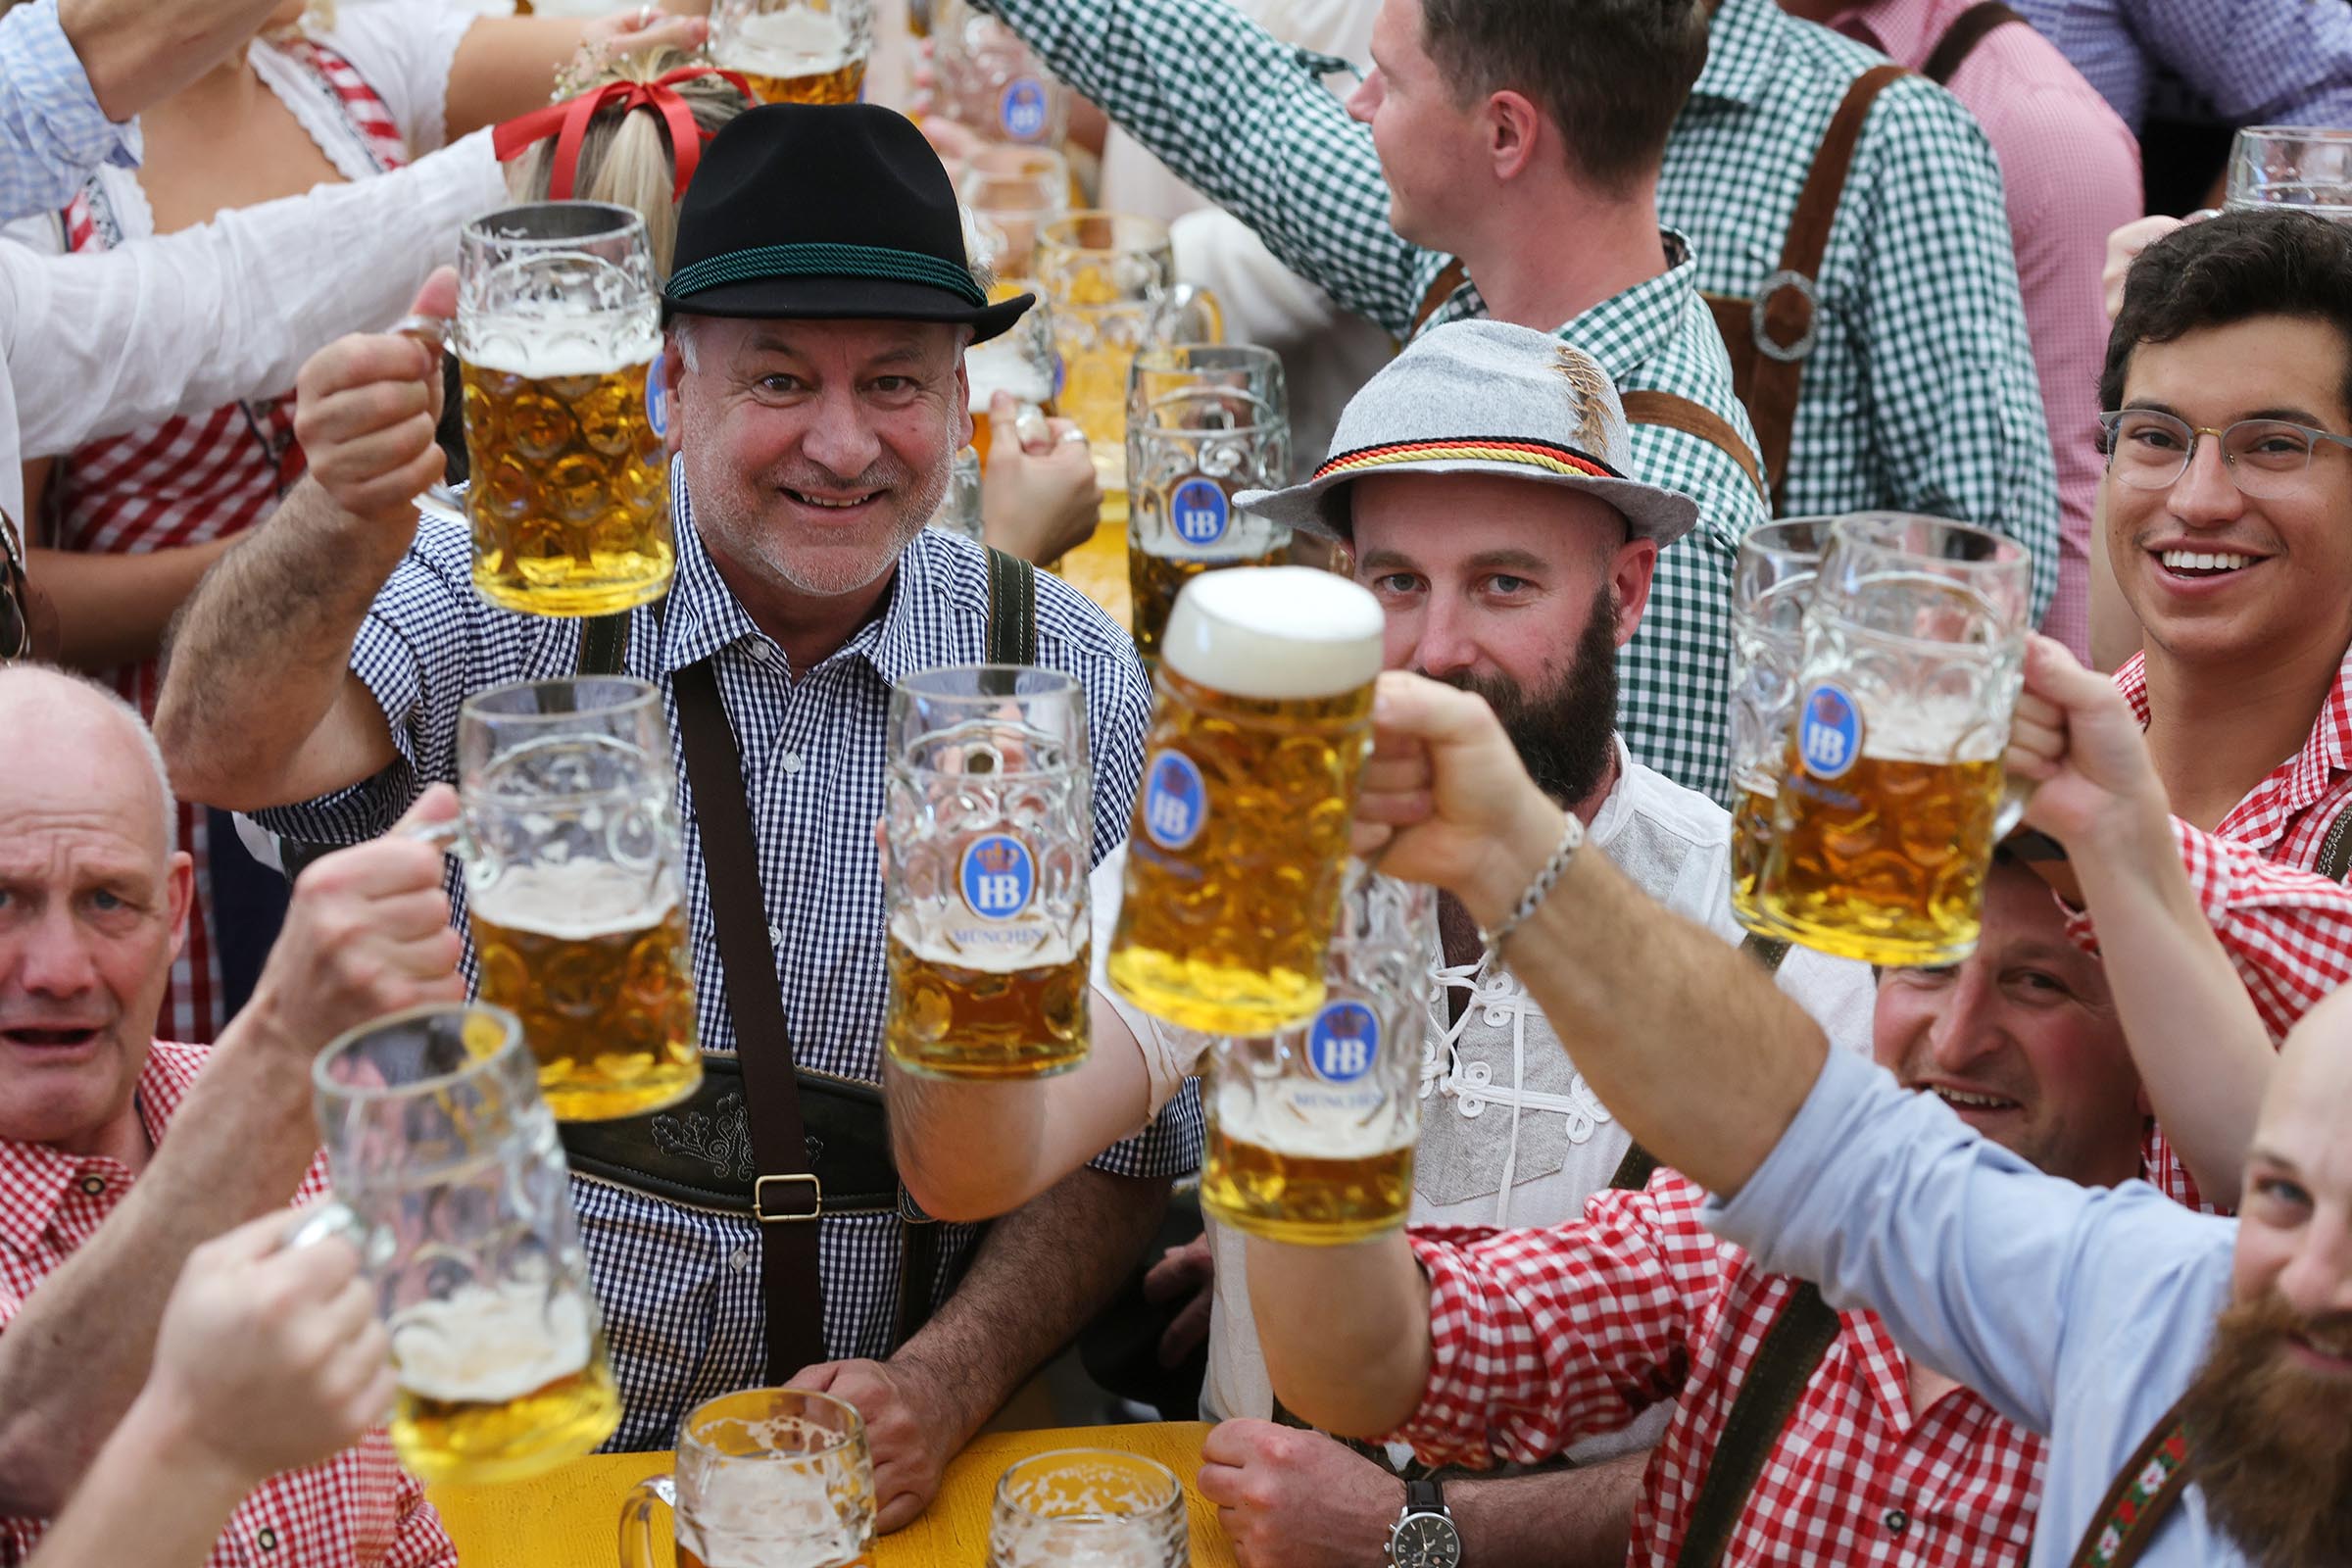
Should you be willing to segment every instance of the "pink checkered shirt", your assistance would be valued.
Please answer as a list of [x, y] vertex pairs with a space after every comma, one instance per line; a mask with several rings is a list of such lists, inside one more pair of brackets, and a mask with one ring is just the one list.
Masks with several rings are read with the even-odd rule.
[[[458, 1556], [418, 1484], [402, 1470], [381, 1428], [321, 1464], [277, 1474], [240, 1503], [206, 1562], [209, 1568], [454, 1568]], [[0, 1142], [0, 1333], [47, 1276], [89, 1241], [131, 1189], [134, 1174], [114, 1159], [66, 1155], [45, 1146]], [[160, 1140], [207, 1056], [206, 1048], [157, 1042], [137, 1084], [138, 1109], [151, 1143]], [[28, 1560], [46, 1521], [0, 1517], [0, 1568], [12, 1568]], [[326, 1191], [323, 1160], [315, 1163], [295, 1200], [305, 1201]]]
[[[2097, 384], [2109, 333], [2100, 279], [2108, 232], [2142, 215], [2142, 190], [2138, 147], [2130, 129], [2055, 46], [2029, 26], [2013, 24], [1992, 29], [1969, 54], [1946, 85], [1983, 125], [2000, 167], [2032, 347], [2055, 457], [2061, 514], [2060, 584], [2042, 628], [2087, 661], [2089, 541], [2093, 502], [2104, 463], [2096, 447]], [[1868, 0], [1838, 17], [1832, 25], [1914, 71], [1922, 68], [1972, 0]]]
[[[1581, 1220], [1554, 1228], [1504, 1231], [1415, 1228], [1411, 1244], [1430, 1280], [1433, 1367], [1420, 1409], [1396, 1435], [1433, 1465], [1540, 1460], [1593, 1433], [1619, 1429], [1659, 1399], [1681, 1401], [1647, 1469], [1635, 1516], [1630, 1563], [1675, 1562], [1733, 1400], [1765, 1334], [1799, 1282], [1756, 1271], [1744, 1250], [1718, 1241], [1701, 1223], [1702, 1191], [1675, 1171], [1660, 1170], [1644, 1192], [1604, 1191], [1592, 1197]], [[1909, 1401], [1906, 1360], [1874, 1313], [1840, 1313], [1839, 1334], [1807, 1383], [1735, 1526], [1722, 1560], [1726, 1565], [1878, 1564], [1953, 1568], [2023, 1560], [2033, 1532], [2043, 1446], [1965, 1388], [1945, 1393], [1915, 1419]]]

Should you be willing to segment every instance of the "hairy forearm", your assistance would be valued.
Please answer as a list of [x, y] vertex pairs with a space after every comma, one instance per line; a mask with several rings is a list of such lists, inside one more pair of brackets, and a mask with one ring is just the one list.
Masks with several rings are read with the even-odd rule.
[[134, 1406], [105, 1445], [86, 1479], [48, 1532], [30, 1561], [30, 1568], [192, 1568], [205, 1561], [229, 1516], [249, 1489], [215, 1463], [192, 1462], [186, 1445], [144, 1399]]
[[[1428, 1284], [1402, 1232], [1392, 1232], [1365, 1242], [1334, 1247], [1299, 1246], [1251, 1238], [1248, 1245], [1248, 1274], [1251, 1305], [1272, 1388], [1282, 1404], [1322, 1430], [1346, 1437], [1372, 1439], [1400, 1428], [1420, 1404], [1431, 1368]], [[1328, 1310], [1330, 1303], [1345, 1303], [1346, 1310]]]
[[1486, 1568], [1620, 1568], [1627, 1560], [1634, 1511], [1649, 1453], [1644, 1449], [1575, 1469], [1483, 1481], [1448, 1483], [1445, 1495], [1463, 1539], [1464, 1559]]
[[27, 572], [39, 581], [56, 609], [62, 640], [57, 658], [67, 666], [93, 672], [140, 662], [160, 655], [167, 626], [209, 568], [229, 548], [227, 539], [199, 545], [122, 554], [37, 549], [28, 551]]
[[276, 8], [277, 0], [60, 0], [59, 20], [80, 60], [100, 107], [116, 122], [126, 121], [190, 83], [253, 37]]

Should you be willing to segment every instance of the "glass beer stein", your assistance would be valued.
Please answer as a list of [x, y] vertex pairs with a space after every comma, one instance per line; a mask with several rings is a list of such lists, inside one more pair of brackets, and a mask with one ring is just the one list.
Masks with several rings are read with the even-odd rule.
[[[971, 447], [983, 466], [988, 462], [995, 435], [992, 407], [995, 393], [1003, 391], [1014, 397], [1017, 415], [1032, 409], [1041, 415], [1054, 411], [1061, 366], [1054, 335], [1054, 318], [1039, 284], [1030, 279], [1004, 279], [989, 288], [990, 299], [1001, 302], [1031, 292], [1038, 301], [1003, 334], [965, 350], [970, 414], [974, 432]], [[1015, 431], [1004, 431], [1007, 440], [1018, 440]]]
[[1087, 1055], [1091, 941], [1087, 889], [1093, 822], [1085, 695], [1077, 679], [1058, 672], [1019, 666], [976, 665], [917, 671], [893, 689], [890, 710], [883, 873], [888, 913], [886, 1049], [901, 1068], [920, 1075], [963, 1079], [1031, 1078], [1074, 1069]]
[[1987, 530], [1936, 518], [1869, 513], [1836, 519], [1808, 609], [1794, 717], [1776, 805], [1772, 841], [1754, 897], [1766, 917], [1794, 940], [1835, 955], [1893, 967], [1949, 964], [1972, 952], [1980, 934], [1983, 888], [1994, 845], [2014, 824], [2023, 801], [2005, 801], [2003, 759], [2022, 673], [2030, 589], [2030, 559], [2017, 543]]
[[1235, 508], [1232, 498], [1243, 489], [1279, 489], [1288, 482], [1292, 449], [1281, 360], [1269, 349], [1211, 345], [1146, 349], [1132, 366], [1126, 427], [1127, 465], [1131, 501], [1128, 564], [1135, 641], [1148, 666], [1154, 662], [1175, 598], [1187, 582], [1204, 571], [1242, 565], [1276, 565], [1288, 561], [1291, 529]]
[[1004, 24], [958, 2], [935, 20], [932, 60], [935, 79], [932, 111], [958, 123], [985, 142], [1059, 147], [1065, 137], [1070, 109], [1070, 90], [1049, 72], [1041, 59]]
[[660, 296], [643, 220], [625, 208], [586, 202], [552, 202], [507, 209], [470, 221], [461, 233], [459, 309], [453, 336], [461, 368], [470, 482], [467, 497], [476, 590], [500, 608], [549, 615], [593, 616], [652, 601], [666, 591], [675, 562], [665, 437], [668, 402], [661, 374]]
[[658, 1504], [673, 1509], [677, 1568], [870, 1568], [877, 1508], [864, 1423], [852, 1406], [826, 1395], [789, 1389], [758, 1389], [713, 1398], [692, 1411], [679, 1431], [674, 1471], [639, 1482], [621, 1507], [618, 1555], [623, 1568], [655, 1568], [658, 1559], [652, 1521]]
[[462, 859], [481, 998], [519, 1016], [547, 1102], [561, 1120], [598, 1120], [643, 1114], [688, 1098], [702, 1077], [668, 730], [657, 689], [641, 679], [613, 676], [518, 683], [480, 692], [461, 705], [458, 741], [460, 816], [421, 833]]
[[1333, 573], [1280, 565], [1204, 573], [1183, 588], [1170, 618], [1154, 679], [1157, 697], [1132, 825], [1122, 904], [1105, 966], [1113, 986], [1142, 1009], [1165, 1021], [1211, 1034], [1262, 1035], [1309, 1020], [1325, 999], [1325, 971], [1361, 767], [1369, 747], [1373, 684], [1382, 664], [1384, 619], [1372, 593]]
[[2233, 211], [2287, 206], [2337, 221], [2352, 221], [2352, 130], [2321, 127], [2248, 126], [2235, 132], [2228, 172], [2225, 205]]
[[493, 1005], [448, 1004], [408, 1008], [349, 1032], [328, 1046], [313, 1065], [316, 1107], [336, 1200], [303, 1224], [295, 1239], [340, 1231], [353, 1236], [389, 1331], [399, 1390], [389, 1433], [405, 1467], [422, 1481], [484, 1484], [525, 1479], [594, 1450], [618, 1425], [620, 1400], [607, 1361], [598, 1307], [575, 1230], [564, 1156], [514, 1016]]
[[1139, 1455], [1108, 1449], [1063, 1449], [1034, 1456], [1007, 1467], [996, 1489], [989, 1531], [987, 1568], [1183, 1568], [1190, 1561], [1189, 1527], [1184, 1488], [1168, 1468]]
[[1766, 937], [1784, 937], [1756, 904], [1755, 890], [1770, 845], [1779, 785], [1796, 707], [1798, 673], [1803, 654], [1803, 615], [1834, 518], [1775, 520], [1752, 529], [1742, 541], [1736, 562], [1730, 621], [1732, 648], [1728, 722], [1731, 783], [1734, 796], [1731, 851], [1732, 905], [1741, 925]]
[[972, 213], [994, 224], [1004, 237], [1003, 248], [986, 259], [998, 277], [1026, 274], [1034, 268], [1039, 225], [1064, 216], [1070, 208], [1071, 175], [1066, 157], [1053, 147], [1009, 145], [986, 145], [975, 149], [956, 184], [959, 201]]
[[861, 101], [873, 35], [872, 0], [713, 0], [710, 13], [709, 54], [715, 65], [742, 74], [760, 103], [843, 104]]
[[1241, 1231], [1290, 1243], [1336, 1244], [1355, 1241], [1404, 1224], [1411, 1200], [1413, 1152], [1419, 1130], [1419, 1077], [1427, 1017], [1426, 977], [1437, 940], [1435, 890], [1379, 875], [1350, 861], [1326, 968], [1327, 998], [1309, 1022], [1269, 1037], [1220, 1037], [1210, 1049], [1201, 1200], [1205, 1213]]

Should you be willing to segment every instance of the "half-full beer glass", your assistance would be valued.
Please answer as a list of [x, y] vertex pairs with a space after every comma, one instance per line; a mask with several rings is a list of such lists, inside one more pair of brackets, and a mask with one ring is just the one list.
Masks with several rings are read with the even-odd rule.
[[1231, 498], [1242, 489], [1278, 489], [1289, 482], [1290, 431], [1281, 361], [1271, 350], [1252, 346], [1199, 345], [1145, 349], [1131, 367], [1126, 438], [1131, 510], [1128, 561], [1134, 636], [1147, 664], [1154, 662], [1174, 601], [1186, 582], [1205, 571], [1236, 566], [1280, 564], [1288, 559], [1290, 528], [1236, 509]]
[[852, 1406], [826, 1395], [790, 1389], [757, 1389], [713, 1398], [692, 1411], [679, 1431], [674, 1471], [639, 1482], [621, 1507], [618, 1551], [622, 1568], [656, 1568], [653, 1515], [658, 1504], [673, 1509], [677, 1568], [868, 1568], [877, 1511], [867, 1440], [861, 1419]]
[[1188, 1520], [1184, 1489], [1168, 1468], [1140, 1455], [1109, 1449], [1063, 1449], [1033, 1456], [1007, 1468], [997, 1486], [989, 1533], [987, 1568], [1183, 1568], [1190, 1560]]
[[2352, 129], [2285, 126], [2248, 126], [2235, 132], [2227, 178], [2226, 205], [2232, 210], [2289, 207], [2338, 221], [2352, 221]]
[[594, 616], [655, 600], [666, 591], [675, 561], [666, 454], [667, 403], [660, 372], [660, 301], [644, 220], [626, 208], [587, 202], [553, 202], [506, 209], [468, 222], [461, 236], [459, 312], [455, 329], [471, 481], [467, 494], [476, 591], [501, 608], [550, 615]]
[[547, 1102], [562, 1120], [597, 1120], [642, 1114], [684, 1100], [702, 1076], [668, 731], [657, 689], [641, 679], [612, 676], [517, 683], [478, 693], [461, 706], [458, 741], [460, 818], [437, 833], [462, 858], [482, 1000], [510, 1008], [520, 1018]]
[[1171, 1023], [1214, 1034], [1262, 1035], [1308, 1021], [1325, 1001], [1325, 962], [1335, 921], [1358, 777], [1369, 747], [1373, 685], [1381, 667], [1384, 624], [1379, 603], [1368, 591], [1337, 575], [1305, 567], [1278, 566], [1207, 572], [1185, 587], [1170, 617], [1154, 681], [1157, 697], [1131, 831], [1123, 900], [1106, 964], [1111, 983], [1142, 1009]]
[[1069, 212], [1072, 174], [1064, 155], [1052, 147], [1005, 144], [977, 147], [957, 181], [958, 200], [974, 214], [994, 224], [1004, 235], [1004, 248], [987, 260], [999, 277], [1027, 273], [1033, 270], [1040, 225]]
[[861, 101], [873, 35], [872, 0], [715, 0], [710, 9], [709, 51], [715, 65], [741, 74], [760, 103], [842, 104]]
[[1378, 875], [1351, 860], [1326, 965], [1326, 1000], [1308, 1023], [1269, 1037], [1220, 1037], [1211, 1048], [1201, 1200], [1205, 1213], [1241, 1231], [1290, 1243], [1344, 1244], [1403, 1225], [1410, 1203], [1429, 962], [1437, 950], [1436, 896], [1430, 888]]
[[884, 1036], [889, 1054], [905, 1070], [928, 1076], [966, 1079], [1031, 1078], [1070, 1070], [1086, 1056], [1091, 954], [1088, 880], [1093, 821], [1085, 694], [1077, 679], [1060, 672], [1011, 665], [975, 665], [918, 671], [899, 683], [891, 697], [884, 848], [889, 998]]
[[[994, 442], [993, 398], [999, 390], [1013, 396], [1017, 414], [1033, 410], [1042, 416], [1054, 410], [1061, 365], [1054, 334], [1054, 317], [1040, 287], [1031, 280], [1014, 278], [996, 282], [988, 291], [993, 301], [1010, 300], [1025, 292], [1037, 295], [1037, 303], [1001, 335], [965, 350], [965, 366], [969, 390], [969, 409], [974, 430], [972, 446], [981, 465], [987, 464]], [[1005, 438], [1018, 441], [1015, 431], [1007, 429]]]
[[1744, 536], [1736, 560], [1730, 623], [1732, 644], [1729, 727], [1734, 801], [1731, 851], [1732, 904], [1743, 926], [1767, 937], [1785, 937], [1756, 904], [1755, 891], [1770, 847], [1778, 791], [1795, 714], [1799, 668], [1803, 656], [1803, 618], [1833, 518], [1783, 519], [1760, 525]]
[[933, 34], [934, 112], [958, 123], [984, 141], [1059, 147], [1066, 133], [1070, 105], [1070, 92], [1008, 25], [959, 3], [939, 19]]
[[1796, 710], [1776, 807], [1772, 842], [1755, 897], [1766, 917], [1796, 941], [1838, 956], [1894, 966], [1947, 964], [1973, 952], [1980, 931], [1983, 886], [1995, 841], [2014, 823], [2014, 808], [2004, 808], [2003, 757], [2022, 675], [2030, 582], [2030, 559], [2017, 543], [1986, 530], [1935, 518], [1880, 514], [1842, 517], [1834, 522], [1807, 613]]
[[354, 1235], [390, 1336], [399, 1388], [389, 1433], [406, 1468], [425, 1482], [496, 1483], [525, 1478], [591, 1451], [615, 1430], [620, 1402], [606, 1357], [598, 1307], [574, 1226], [565, 1160], [515, 1018], [501, 1007], [456, 1004], [414, 1008], [379, 1019], [332, 1042], [314, 1063], [316, 1107], [337, 1202], [304, 1224], [303, 1233], [342, 1230]]

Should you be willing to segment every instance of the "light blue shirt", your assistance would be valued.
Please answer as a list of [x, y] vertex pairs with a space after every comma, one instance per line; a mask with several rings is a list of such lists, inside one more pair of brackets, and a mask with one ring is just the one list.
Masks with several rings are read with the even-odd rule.
[[2170, 68], [2229, 122], [2352, 126], [2352, 9], [2334, 0], [2016, 0], [2015, 9], [2059, 49], [2135, 132], [2139, 131], [2159, 69]]
[[0, 222], [64, 207], [97, 167], [104, 163], [135, 169], [142, 151], [136, 122], [112, 122], [98, 103], [82, 64], [59, 22], [57, 0], [32, 0], [0, 16]]
[[[1875, 1308], [1908, 1354], [1978, 1391], [2008, 1418], [2050, 1440], [2031, 1568], [2067, 1564], [2111, 1483], [2192, 1380], [2228, 1297], [2236, 1222], [2184, 1209], [2142, 1182], [2092, 1190], [2045, 1174], [1971, 1130], [1933, 1096], [1904, 1092], [1883, 1068], [1833, 1051], [1805, 1104], [1769, 1157], [1734, 1200], [1707, 1204], [1710, 1228], [1752, 1253], [1759, 1270], [1810, 1278], [1838, 1309]], [[2248, 1560], [2212, 1525], [2193, 1487], [2141, 1562], [2149, 1568], [2226, 1568]]]

